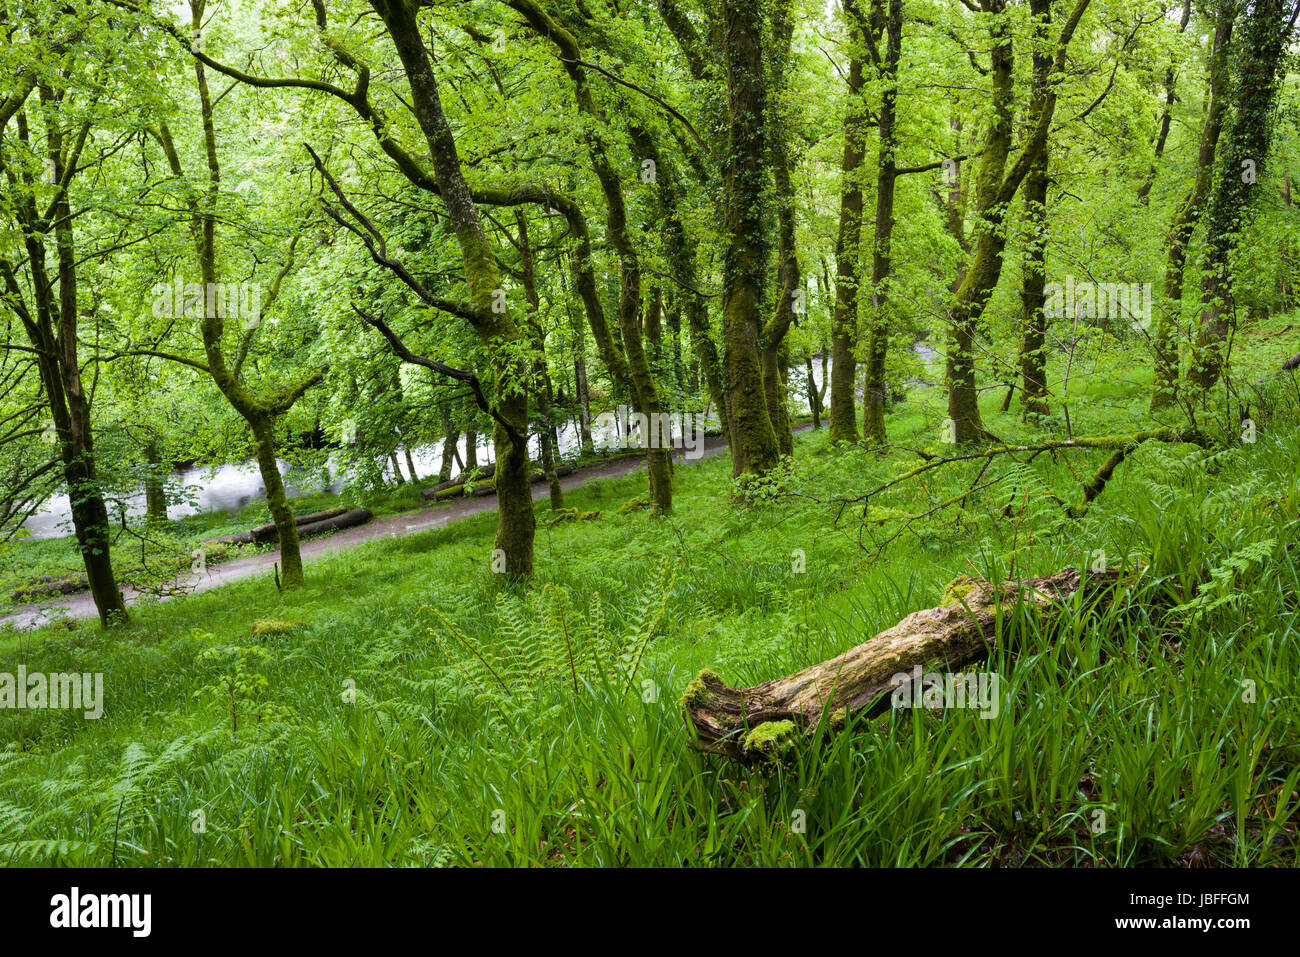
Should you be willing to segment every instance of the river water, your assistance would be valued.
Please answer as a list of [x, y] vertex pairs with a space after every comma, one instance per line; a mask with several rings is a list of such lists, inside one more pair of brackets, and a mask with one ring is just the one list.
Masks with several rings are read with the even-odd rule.
[[[237, 512], [255, 499], [265, 498], [265, 489], [256, 462], [249, 461], [213, 466], [200, 466], [174, 472], [168, 480], [168, 492], [182, 501], [169, 503], [168, 513], [171, 518], [211, 511]], [[328, 483], [318, 470], [303, 471], [280, 459], [279, 465], [290, 497], [324, 491], [338, 492], [347, 486], [350, 477], [341, 471], [335, 456], [331, 456], [327, 469]], [[33, 538], [48, 538], [71, 534], [69, 497], [60, 493], [23, 524]], [[442, 441], [412, 447], [412, 457], [422, 481], [437, 475], [441, 463]], [[805, 369], [796, 365], [791, 368], [790, 392], [799, 412], [808, 412]], [[565, 422], [559, 429], [560, 457], [575, 457], [580, 447], [575, 423]], [[131, 519], [143, 516], [145, 507], [143, 491], [126, 499], [127, 514]], [[477, 459], [480, 464], [492, 462], [493, 454], [491, 441], [480, 436]], [[936, 359], [935, 350], [922, 341], [912, 346], [918, 356], [927, 363]], [[539, 441], [534, 437], [529, 444], [535, 461], [540, 459]], [[814, 361], [814, 379], [820, 389], [820, 358]], [[463, 435], [458, 448], [461, 463], [465, 460], [467, 449]], [[385, 465], [384, 480], [394, 481], [391, 465]], [[407, 480], [405, 456], [399, 451], [398, 456]], [[710, 427], [716, 426], [716, 416], [710, 416]]]

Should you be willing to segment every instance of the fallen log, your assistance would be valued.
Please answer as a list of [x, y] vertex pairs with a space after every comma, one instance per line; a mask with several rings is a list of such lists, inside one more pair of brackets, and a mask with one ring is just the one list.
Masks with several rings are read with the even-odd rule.
[[1076, 595], [1086, 602], [1108, 602], [1119, 580], [1118, 570], [1097, 572], [1068, 569], [1050, 576], [994, 584], [962, 576], [947, 587], [943, 605], [915, 612], [873, 638], [830, 660], [749, 688], [731, 688], [707, 668], [688, 684], [680, 703], [699, 750], [749, 759], [771, 754], [792, 744], [798, 731], [812, 732], [826, 714], [833, 729], [842, 727], [848, 713], [879, 714], [889, 707], [888, 694], [901, 685], [910, 685], [912, 668], [934, 663], [951, 671], [987, 657], [995, 636], [998, 616], [1007, 614], [1019, 601], [1031, 607], [1046, 623], [1069, 614]]
[[373, 514], [369, 509], [360, 508], [351, 510], [344, 510], [341, 514], [298, 527], [298, 533], [301, 540], [306, 538], [367, 523], [373, 518]]
[[[256, 527], [249, 531], [205, 540], [205, 544], [225, 543], [234, 544], [264, 544], [276, 541], [278, 537], [277, 529], [274, 523]], [[295, 523], [300, 529], [344, 514], [349, 510], [339, 507], [295, 517]]]
[[473, 469], [464, 471], [459, 475], [455, 481], [458, 484], [464, 484], [468, 482], [475, 482], [490, 479], [494, 476], [495, 470], [495, 463], [490, 463], [482, 466], [478, 466]]
[[[541, 470], [535, 470], [532, 475], [531, 483], [536, 484], [547, 481], [547, 477], [545, 472]], [[557, 465], [555, 468], [555, 473], [557, 477], [564, 477], [572, 473], [573, 469], [565, 465]]]
[[23, 603], [50, 596], [72, 594], [89, 589], [88, 579], [83, 572], [63, 575], [49, 575], [35, 577], [12, 593], [12, 602]]
[[421, 496], [426, 500], [438, 500], [438, 499], [451, 496], [444, 494], [454, 489], [461, 489], [464, 485], [456, 480], [449, 480], [444, 482], [439, 483], [432, 487], [425, 489], [421, 492]]

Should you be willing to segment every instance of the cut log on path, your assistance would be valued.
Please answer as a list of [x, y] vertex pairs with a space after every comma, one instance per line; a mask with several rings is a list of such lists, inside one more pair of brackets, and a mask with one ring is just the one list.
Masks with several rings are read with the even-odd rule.
[[334, 517], [329, 517], [309, 524], [299, 525], [298, 532], [300, 538], [306, 538], [367, 523], [373, 518], [373, 514], [369, 509], [361, 508], [342, 512]]
[[947, 587], [944, 605], [915, 612], [887, 630], [836, 657], [789, 675], [747, 688], [730, 688], [708, 669], [690, 683], [680, 703], [700, 750], [743, 758], [766, 756], [794, 742], [797, 731], [812, 731], [826, 714], [833, 729], [842, 727], [847, 713], [879, 714], [889, 706], [889, 694], [901, 684], [909, 684], [913, 667], [933, 664], [952, 671], [987, 657], [994, 641], [998, 616], [1010, 613], [1019, 600], [1032, 607], [1047, 630], [1055, 620], [1069, 615], [1077, 595], [1086, 615], [1113, 597], [1119, 578], [1118, 570], [1097, 572], [1068, 569], [1051, 576], [993, 584], [962, 576]]
[[[219, 543], [242, 544], [263, 544], [275, 542], [278, 537], [276, 526], [272, 523], [253, 528], [248, 532], [235, 534], [206, 540], [205, 544]], [[302, 528], [341, 516], [349, 511], [345, 508], [339, 507], [295, 517], [295, 523], [301, 532]]]

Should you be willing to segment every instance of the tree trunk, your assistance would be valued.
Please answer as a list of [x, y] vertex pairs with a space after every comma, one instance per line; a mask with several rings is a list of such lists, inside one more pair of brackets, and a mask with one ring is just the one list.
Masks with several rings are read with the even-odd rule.
[[761, 474], [775, 466], [781, 453], [768, 409], [758, 344], [766, 267], [763, 207], [767, 181], [765, 132], [766, 96], [764, 85], [763, 4], [758, 0], [735, 0], [724, 5], [725, 20], [723, 50], [727, 67], [728, 110], [726, 155], [731, 158], [723, 167], [726, 242], [724, 254], [723, 333], [726, 350], [726, 408], [732, 431], [730, 448], [734, 476]]
[[850, 15], [851, 43], [849, 51], [848, 98], [844, 121], [844, 144], [841, 171], [841, 203], [836, 249], [836, 297], [831, 326], [831, 360], [829, 426], [828, 440], [854, 442], [858, 439], [855, 396], [858, 299], [861, 267], [860, 239], [863, 201], [859, 171], [864, 157], [864, 143], [868, 121], [862, 95], [864, 56], [862, 49], [865, 25], [856, 0], [845, 0], [845, 11]]
[[453, 132], [442, 108], [437, 81], [415, 17], [419, 8], [402, 0], [371, 0], [371, 5], [382, 18], [402, 65], [410, 87], [412, 112], [423, 134], [433, 162], [435, 179], [461, 252], [469, 298], [479, 310], [475, 330], [488, 350], [493, 366], [494, 445], [497, 467], [498, 524], [495, 547], [505, 553], [506, 576], [518, 580], [532, 577], [535, 523], [531, 494], [531, 468], [527, 451], [528, 403], [526, 391], [519, 388], [529, 377], [516, 348], [525, 338], [509, 313], [492, 309], [499, 278], [495, 255], [485, 236], [481, 219], [463, 175]]
[[1046, 344], [1047, 320], [1044, 312], [1045, 290], [1045, 256], [1048, 222], [1046, 202], [1048, 179], [1048, 159], [1046, 151], [1034, 164], [1026, 178], [1025, 187], [1025, 251], [1022, 280], [1022, 343], [1020, 357], [1022, 412], [1026, 417], [1031, 414], [1048, 415], [1046, 372], [1047, 355]]
[[278, 467], [276, 456], [272, 417], [256, 414], [250, 421], [254, 439], [256, 457], [267, 496], [267, 504], [278, 533], [280, 560], [280, 579], [282, 587], [291, 589], [301, 586], [304, 579], [297, 526]]
[[548, 370], [545, 349], [545, 337], [538, 318], [539, 298], [536, 286], [535, 265], [524, 212], [516, 207], [515, 216], [518, 229], [523, 282], [526, 300], [529, 305], [529, 327], [536, 357], [533, 364], [533, 386], [538, 402], [540, 423], [539, 438], [543, 473], [547, 481], [551, 507], [557, 511], [564, 507], [563, 492], [556, 473], [554, 432], [551, 425], [552, 413], [552, 386]]
[[[125, 604], [111, 564], [107, 510], [97, 476], [90, 403], [81, 379], [78, 355], [78, 278], [71, 210], [65, 190], [52, 206], [57, 247], [58, 290], [56, 301], [49, 290], [44, 267], [32, 261], [33, 277], [38, 279], [38, 321], [45, 334], [38, 358], [57, 437], [61, 448], [75, 534], [102, 627], [126, 618]], [[62, 139], [57, 122], [48, 136], [56, 176], [61, 176]], [[46, 256], [45, 244], [29, 234], [26, 243], [29, 256]], [[51, 312], [58, 316], [58, 341], [49, 333], [52, 325]]]
[[1201, 319], [1188, 372], [1188, 383], [1201, 390], [1210, 389], [1223, 374], [1225, 360], [1223, 347], [1235, 318], [1231, 259], [1253, 208], [1257, 186], [1270, 155], [1275, 109], [1289, 37], [1285, 27], [1287, 7], [1282, 0], [1257, 0], [1246, 10], [1242, 54], [1239, 59], [1236, 101], [1229, 128], [1226, 155], [1207, 208], [1206, 252], [1202, 267]]
[[[890, 707], [892, 691], [910, 700], [916, 668], [932, 664], [950, 673], [987, 657], [1013, 612], [1032, 609], [1044, 634], [1056, 623], [1093, 613], [1112, 598], [1119, 580], [1118, 570], [1087, 572], [1069, 569], [1050, 576], [994, 585], [969, 579], [953, 582], [944, 605], [915, 612], [866, 642], [820, 664], [747, 688], [731, 688], [707, 670], [689, 684], [681, 704], [700, 750], [749, 759], [772, 755], [775, 750], [794, 741], [798, 732], [810, 733], [826, 714], [831, 730], [841, 727], [849, 713], [877, 714]], [[784, 722], [759, 733], [761, 725]]]
[[[1173, 104], [1177, 101], [1175, 69], [1172, 63], [1165, 74], [1165, 99], [1162, 111], [1159, 130], [1154, 147], [1152, 163], [1137, 196], [1143, 205], [1148, 205], [1150, 192], [1156, 176], [1158, 162], [1163, 154], [1171, 126]], [[1184, 0], [1183, 10], [1178, 31], [1180, 36], [1185, 32], [1190, 20], [1192, 9], [1191, 0]]]
[[[1091, 0], [1078, 0], [1061, 28], [1053, 56], [1034, 57], [1030, 100], [1023, 149], [1008, 170], [1014, 113], [1013, 36], [1003, 0], [990, 0], [989, 9], [998, 16], [992, 27], [991, 71], [994, 94], [994, 115], [981, 157], [977, 190], [978, 211], [975, 252], [958, 289], [950, 316], [947, 363], [948, 409], [952, 439], [961, 445], [986, 438], [979, 409], [974, 345], [979, 322], [1000, 277], [1006, 238], [1004, 226], [1007, 210], [1027, 174], [1046, 149], [1057, 102], [1057, 90], [1050, 78], [1065, 69], [1069, 44]], [[1030, 0], [1030, 13], [1038, 24], [1039, 37], [1045, 38], [1051, 18], [1051, 0]]]
[[[1047, 357], [1046, 344], [1047, 320], [1044, 310], [1046, 276], [1045, 261], [1048, 227], [1047, 195], [1050, 145], [1046, 142], [1041, 151], [1034, 156], [1024, 183], [1024, 220], [1025, 248], [1022, 275], [1022, 339], [1020, 365], [1023, 416], [1048, 413], [1046, 371]], [[1051, 57], [1047, 50], [1050, 16], [1045, 16], [1036, 25], [1036, 44], [1032, 53], [1035, 77], [1044, 76], [1050, 71]], [[1012, 397], [1008, 390], [1007, 401]]]
[[[575, 281], [586, 305], [590, 324], [603, 358], [616, 380], [628, 387], [634, 407], [651, 424], [661, 417], [663, 410], [657, 382], [646, 352], [642, 330], [642, 281], [640, 261], [628, 228], [622, 180], [610, 160], [602, 131], [609, 124], [593, 101], [586, 80], [585, 68], [580, 65], [582, 51], [574, 34], [532, 0], [509, 0], [510, 5], [525, 17], [532, 26], [556, 45], [562, 63], [574, 86], [578, 109], [591, 120], [582, 127], [591, 165], [600, 184], [606, 207], [607, 237], [618, 258], [620, 283], [617, 316], [623, 343], [620, 351], [609, 334], [591, 273], [590, 244], [580, 211], [572, 205], [564, 211], [577, 240]], [[671, 448], [658, 441], [657, 433], [645, 442], [652, 512], [660, 516], [671, 511], [672, 497]]]
[[897, 74], [901, 54], [902, 0], [888, 0], [884, 23], [886, 51], [879, 73], [883, 89], [878, 121], [878, 166], [872, 272], [871, 304], [866, 355], [863, 420], [863, 437], [869, 444], [884, 445], [888, 440], [884, 417], [887, 402], [886, 369], [891, 321], [889, 313], [891, 265], [891, 244], [894, 225], [897, 138], [896, 128]]
[[771, 119], [769, 125], [778, 226], [777, 275], [779, 292], [775, 313], [762, 332], [761, 363], [766, 407], [781, 456], [793, 454], [793, 435], [788, 408], [787, 385], [789, 350], [786, 339], [790, 327], [796, 320], [796, 303], [804, 298], [795, 239], [796, 198], [792, 176], [793, 161], [789, 145], [793, 114], [789, 76], [793, 29], [789, 0], [778, 0], [773, 7], [773, 48], [771, 54]]
[[168, 520], [165, 487], [165, 473], [162, 468], [162, 462], [158, 450], [157, 439], [147, 442], [144, 450], [147, 469], [144, 483], [146, 503], [146, 521], [151, 524], [164, 523]]
[[1170, 226], [1160, 314], [1153, 340], [1154, 361], [1153, 390], [1149, 410], [1157, 412], [1172, 405], [1176, 401], [1178, 377], [1181, 365], [1181, 333], [1182, 293], [1188, 245], [1201, 215], [1204, 202], [1210, 189], [1218, 142], [1221, 134], [1231, 42], [1235, 19], [1235, 7], [1220, 8], [1217, 14], [1214, 41], [1210, 57], [1208, 103], [1199, 147], [1195, 177], [1187, 196], [1175, 213]]
[[980, 159], [976, 198], [978, 209], [974, 255], [965, 272], [950, 312], [946, 364], [949, 416], [952, 440], [960, 444], [975, 442], [984, 437], [976, 379], [975, 341], [978, 323], [1000, 275], [1005, 238], [1002, 228], [1006, 208], [998, 203], [1012, 141], [1014, 114], [1014, 53], [1012, 35], [1000, 2], [994, 12], [996, 19], [991, 28], [991, 69], [993, 114]]
[[805, 367], [807, 379], [807, 392], [810, 410], [812, 417], [814, 431], [821, 428], [821, 415], [822, 407], [820, 390], [817, 385], [811, 349], [805, 349]]

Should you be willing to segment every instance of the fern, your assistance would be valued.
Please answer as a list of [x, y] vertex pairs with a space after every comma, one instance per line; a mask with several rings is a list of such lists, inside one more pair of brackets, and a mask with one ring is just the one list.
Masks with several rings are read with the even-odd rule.
[[453, 671], [479, 694], [516, 713], [532, 708], [545, 708], [567, 695], [580, 694], [583, 686], [613, 679], [621, 691], [633, 689], [650, 644], [661, 629], [680, 563], [662, 559], [656, 578], [644, 590], [624, 628], [616, 635], [611, 631], [599, 593], [593, 595], [585, 615], [570, 608], [568, 591], [551, 584], [524, 599], [502, 594], [496, 603], [497, 628], [490, 641], [475, 641], [438, 609], [428, 608], [439, 627], [428, 631], [446, 655]]
[[1239, 603], [1246, 595], [1245, 590], [1235, 587], [1241, 578], [1257, 566], [1266, 566], [1271, 560], [1276, 547], [1276, 540], [1271, 538], [1247, 544], [1234, 552], [1220, 564], [1210, 570], [1210, 580], [1201, 584], [1198, 588], [1196, 596], [1186, 603], [1176, 606], [1172, 612], [1186, 614], [1195, 621], [1225, 606]]

